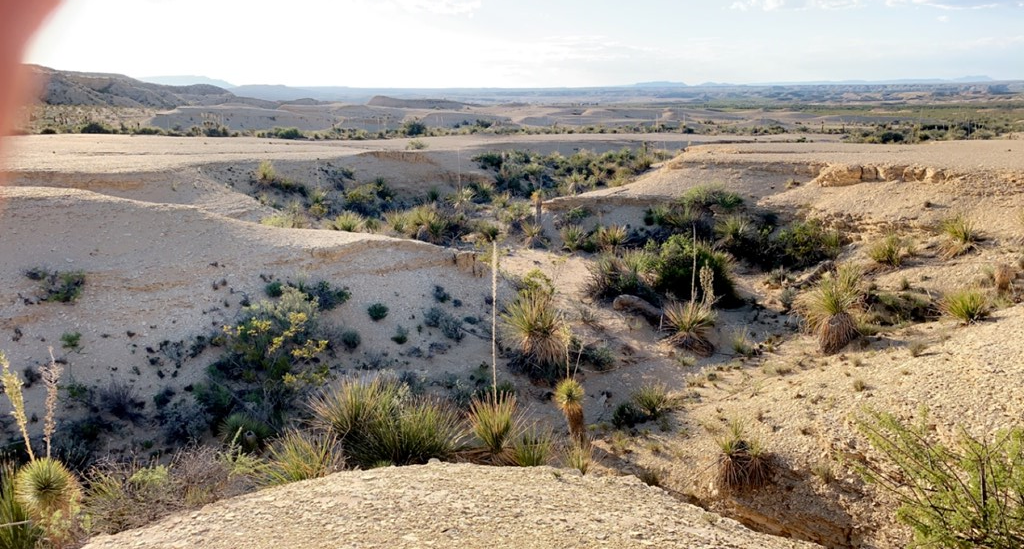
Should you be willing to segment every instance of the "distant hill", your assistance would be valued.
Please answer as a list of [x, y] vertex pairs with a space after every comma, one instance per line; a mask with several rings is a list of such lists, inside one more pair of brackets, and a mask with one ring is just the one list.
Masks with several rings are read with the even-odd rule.
[[95, 105], [123, 107], [168, 109], [189, 105], [218, 105], [228, 103], [236, 103], [275, 109], [277, 103], [238, 96], [222, 88], [207, 84], [197, 84], [181, 86], [170, 86], [145, 82], [119, 74], [62, 71], [36, 65], [28, 65], [38, 78], [45, 81], [40, 100], [49, 105]]
[[226, 81], [203, 76], [191, 75], [170, 75], [168, 76], [150, 76], [136, 78], [141, 81], [149, 83], [172, 86], [186, 86], [198, 84], [203, 84], [210, 85], [226, 89], [230, 89], [236, 86]]
[[399, 108], [428, 109], [446, 109], [459, 110], [470, 105], [469, 104], [455, 101], [436, 99], [400, 99], [379, 95], [373, 97], [367, 103], [368, 106], [373, 106]]
[[660, 81], [653, 81], [651, 82], [641, 82], [633, 84], [633, 87], [642, 88], [663, 88], [684, 87], [688, 85], [682, 82]]

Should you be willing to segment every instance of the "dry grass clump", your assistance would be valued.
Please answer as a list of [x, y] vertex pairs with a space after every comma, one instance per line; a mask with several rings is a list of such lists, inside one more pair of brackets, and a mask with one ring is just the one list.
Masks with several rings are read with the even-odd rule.
[[981, 238], [973, 222], [962, 211], [944, 219], [940, 222], [939, 229], [946, 237], [940, 249], [943, 259], [950, 259], [971, 251], [977, 247], [977, 243]]
[[286, 433], [271, 446], [268, 463], [263, 469], [263, 483], [270, 485], [279, 485], [304, 480], [322, 477], [342, 469], [344, 462], [336, 436], [331, 433], [316, 434], [304, 431], [294, 430]]
[[890, 233], [885, 236], [868, 247], [867, 252], [869, 257], [878, 264], [896, 268], [900, 267], [905, 259], [913, 254], [910, 242], [894, 233]]
[[717, 441], [721, 451], [718, 460], [715, 482], [718, 489], [724, 493], [740, 492], [758, 489], [770, 483], [772, 472], [770, 457], [757, 438], [746, 436], [744, 425], [738, 421], [733, 421], [728, 434]]
[[861, 297], [860, 284], [862, 272], [854, 265], [843, 265], [835, 272], [826, 273], [814, 289], [798, 297], [796, 304], [810, 331], [818, 336], [820, 349], [825, 354], [834, 354], [858, 337], [860, 333], [855, 319], [852, 313], [859, 308]]
[[993, 275], [993, 281], [997, 291], [1001, 295], [1008, 293], [1012, 284], [1016, 277], [1016, 272], [1010, 265], [1004, 264], [1000, 264], [996, 266]]
[[943, 314], [956, 319], [965, 325], [973, 323], [983, 319], [989, 315], [991, 308], [989, 297], [983, 291], [976, 289], [967, 289], [951, 293], [944, 297], [939, 307]]
[[511, 462], [520, 467], [546, 466], [551, 460], [554, 444], [554, 433], [549, 429], [534, 425], [529, 428], [521, 430], [520, 434], [513, 440], [510, 450]]

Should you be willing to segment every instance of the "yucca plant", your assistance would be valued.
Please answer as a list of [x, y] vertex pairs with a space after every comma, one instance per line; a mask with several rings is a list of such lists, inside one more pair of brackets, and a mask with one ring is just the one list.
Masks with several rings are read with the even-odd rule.
[[585, 393], [583, 386], [574, 378], [566, 377], [555, 386], [553, 399], [556, 405], [566, 418], [570, 435], [581, 444], [586, 438], [583, 404]]
[[304, 480], [322, 477], [342, 469], [344, 462], [337, 439], [333, 433], [323, 433], [317, 434], [291, 429], [271, 445], [267, 463], [263, 470], [262, 483], [269, 485], [279, 485]]
[[406, 211], [391, 211], [384, 214], [383, 220], [385, 225], [392, 231], [397, 234], [403, 236], [411, 236], [410, 229], [412, 225], [411, 215]]
[[407, 389], [393, 379], [378, 377], [369, 381], [351, 380], [342, 383], [338, 388], [324, 392], [311, 398], [308, 405], [313, 417], [313, 425], [334, 433], [343, 444], [356, 443], [367, 436], [373, 428], [373, 423], [393, 415], [403, 399], [407, 398]]
[[80, 510], [82, 495], [81, 487], [75, 475], [58, 460], [48, 457], [41, 457], [27, 463], [18, 470], [14, 480], [14, 489], [15, 497], [25, 510], [34, 523], [40, 526], [44, 532], [44, 536], [52, 545], [61, 546], [69, 544], [75, 537], [78, 529], [77, 516]]
[[961, 211], [942, 220], [939, 226], [941, 232], [945, 235], [946, 239], [941, 248], [943, 258], [948, 259], [961, 255], [975, 248], [981, 236], [976, 229], [974, 222], [968, 218], [966, 214]]
[[569, 328], [563, 316], [554, 306], [553, 299], [548, 292], [537, 290], [522, 291], [501, 316], [503, 330], [506, 338], [526, 362], [538, 369], [543, 369], [556, 364], [564, 363], [570, 338]]
[[719, 240], [719, 244], [727, 248], [739, 244], [752, 234], [754, 227], [749, 218], [741, 214], [732, 214], [719, 219], [715, 223], [714, 231]]
[[15, 496], [15, 485], [14, 481], [16, 470], [14, 464], [8, 461], [3, 461], [0, 465], [0, 547], [14, 549], [34, 549], [44, 533], [36, 524], [31, 522], [28, 512]]
[[356, 212], [350, 211], [345, 211], [338, 215], [328, 226], [330, 229], [348, 232], [363, 232], [366, 228], [366, 217]]
[[363, 439], [344, 443], [345, 450], [354, 462], [362, 467], [370, 467], [382, 465], [401, 465], [422, 464], [434, 458], [444, 460], [451, 458], [463, 445], [464, 433], [459, 412], [445, 402], [429, 398], [406, 399], [391, 415], [371, 422], [371, 427]]
[[939, 306], [940, 310], [946, 315], [956, 319], [965, 325], [973, 323], [986, 318], [990, 312], [990, 302], [987, 295], [983, 291], [976, 289], [967, 289], [951, 293], [944, 297]]
[[468, 418], [472, 431], [481, 442], [494, 460], [502, 460], [509, 444], [517, 435], [521, 420], [518, 412], [517, 401], [514, 395], [505, 392], [500, 393], [488, 392], [488, 396], [481, 399], [474, 398], [471, 402]]
[[708, 338], [708, 332], [714, 325], [717, 319], [717, 312], [697, 301], [689, 301], [685, 303], [671, 302], [664, 308], [665, 324], [662, 328], [671, 334], [665, 340], [675, 346], [692, 352], [702, 356], [710, 356], [714, 351], [714, 346]]
[[861, 271], [853, 265], [843, 265], [835, 272], [826, 273], [815, 288], [797, 298], [796, 305], [809, 330], [818, 336], [820, 349], [825, 354], [834, 354], [858, 337], [860, 333], [853, 314], [859, 308], [862, 295], [860, 289]]
[[530, 248], [544, 247], [546, 239], [544, 236], [542, 225], [527, 222], [522, 224], [523, 238], [523, 246]]
[[910, 247], [906, 240], [896, 234], [890, 233], [870, 246], [867, 251], [869, 257], [878, 264], [894, 267], [900, 267], [906, 257], [910, 255]]
[[511, 461], [516, 465], [522, 467], [530, 467], [547, 465], [550, 461], [554, 445], [554, 435], [551, 430], [534, 424], [530, 427], [522, 430], [518, 436], [513, 440], [510, 450]]
[[752, 490], [765, 486], [771, 481], [772, 469], [770, 457], [757, 438], [746, 436], [743, 424], [738, 421], [733, 421], [728, 434], [717, 441], [720, 451], [715, 482], [719, 490], [726, 493]]
[[612, 225], [608, 226], [599, 226], [595, 232], [595, 239], [598, 245], [602, 250], [609, 251], [614, 251], [624, 244], [628, 235], [626, 228], [620, 225]]
[[574, 224], [570, 224], [563, 227], [560, 231], [560, 236], [563, 241], [563, 248], [569, 252], [582, 251], [588, 249], [588, 234], [580, 225]]

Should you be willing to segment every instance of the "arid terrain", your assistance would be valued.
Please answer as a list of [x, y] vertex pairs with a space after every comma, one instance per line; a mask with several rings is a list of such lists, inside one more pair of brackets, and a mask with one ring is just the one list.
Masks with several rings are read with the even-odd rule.
[[[313, 481], [254, 493], [167, 518], [145, 529], [94, 539], [89, 547], [185, 547], [275, 547], [306, 544], [329, 535], [339, 547], [502, 546], [792, 547], [804, 541], [831, 547], [904, 547], [911, 533], [895, 520], [895, 500], [857, 475], [855, 465], [878, 459], [855, 425], [870, 408], [910, 420], [927, 407], [934, 436], [953, 441], [961, 429], [982, 438], [1021, 422], [1024, 403], [1017, 385], [1024, 368], [1024, 309], [1018, 304], [1024, 225], [1024, 140], [946, 141], [913, 145], [840, 143], [837, 136], [814, 135], [810, 142], [794, 142], [793, 135], [594, 134], [418, 137], [419, 149], [407, 150], [410, 139], [335, 141], [110, 135], [38, 135], [10, 138], [6, 182], [0, 193], [0, 347], [23, 378], [49, 360], [48, 347], [66, 364], [65, 384], [99, 396], [115, 384], [128, 384], [140, 405], [130, 421], [106, 416], [102, 433], [88, 438], [64, 431], [65, 441], [99, 455], [149, 457], [175, 449], [165, 438], [154, 395], [167, 396], [160, 408], [193, 406], [192, 388], [203, 381], [221, 349], [209, 343], [240, 317], [243, 306], [262, 300], [269, 282], [326, 282], [349, 290], [351, 298], [323, 315], [322, 322], [360, 334], [360, 343], [324, 359], [333, 379], [387, 370], [418, 380], [432, 395], [462, 395], [487, 382], [491, 356], [489, 247], [472, 233], [432, 243], [388, 232], [328, 230], [326, 217], [307, 228], [283, 228], [260, 222], [298, 208], [296, 196], [260, 186], [260, 163], [271, 162], [281, 181], [298, 182], [338, 203], [360, 185], [386, 182], [394, 204], [443, 203], [472, 183], [485, 186], [497, 176], [473, 157], [493, 151], [525, 150], [568, 157], [579, 151], [664, 150], [664, 158], [628, 181], [542, 200], [540, 217], [546, 246], [525, 246], [522, 233], [507, 228], [500, 207], [482, 201], [468, 206], [472, 217], [501, 225], [499, 307], [511, 301], [522, 278], [536, 268], [552, 281], [556, 304], [582, 343], [606, 349], [611, 365], [581, 368], [586, 425], [595, 446], [595, 467], [586, 475], [551, 469], [524, 470], [455, 464], [349, 471]], [[860, 265], [869, 302], [912, 293], [925, 303], [919, 317], [865, 303], [873, 327], [839, 353], [824, 356], [788, 302], [814, 284], [815, 265], [776, 272], [740, 259], [731, 266], [739, 301], [722, 308], [709, 338], [716, 351], [705, 357], [671, 346], [657, 326], [594, 295], [589, 288], [599, 253], [565, 250], [561, 229], [581, 210], [585, 229], [619, 224], [633, 235], [655, 232], [651, 210], [672, 204], [697, 187], [736, 192], [751, 217], [778, 219], [777, 226], [810, 218], [840, 235], [835, 263]], [[776, 461], [771, 484], [752, 493], [722, 494], [712, 481], [721, 438], [737, 420], [760, 439]], [[623, 427], [612, 424], [615, 411], [634, 390], [661, 382], [679, 403], [663, 420]], [[508, 354], [499, 357], [499, 380], [510, 382], [531, 415], [564, 432], [562, 417], [551, 401], [551, 386], [509, 370]], [[992, 316], [966, 326], [938, 313], [941, 298], [965, 287], [991, 293]], [[26, 271], [84, 272], [81, 294], [71, 303], [47, 302]], [[974, 222], [979, 236], [972, 249], [948, 258], [938, 225], [956, 213]], [[869, 257], [869, 247], [889, 234], [900, 234], [912, 252], [897, 266], [881, 266]], [[453, 340], [423, 322], [432, 307], [464, 319], [462, 339]], [[58, 416], [68, 430], [81, 429], [94, 412], [85, 400], [68, 397]], [[43, 387], [36, 383], [25, 390], [30, 415], [43, 416]], [[188, 126], [186, 106], [158, 115]], [[368, 318], [367, 308], [380, 302], [390, 310], [382, 321]], [[18, 440], [14, 422], [3, 419], [4, 440]], [[1012, 273], [997, 297], [995, 271]], [[239, 535], [263, 539], [262, 544], [238, 543]]]

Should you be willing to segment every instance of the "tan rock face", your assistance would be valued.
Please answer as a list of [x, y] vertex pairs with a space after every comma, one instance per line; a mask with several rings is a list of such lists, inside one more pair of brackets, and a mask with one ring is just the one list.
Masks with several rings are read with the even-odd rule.
[[[829, 165], [823, 168], [813, 182], [822, 187], [839, 187], [853, 185], [861, 182], [865, 171], [861, 165], [851, 165], [839, 164], [837, 165]], [[875, 170], [871, 167], [871, 179], [874, 179]]]

